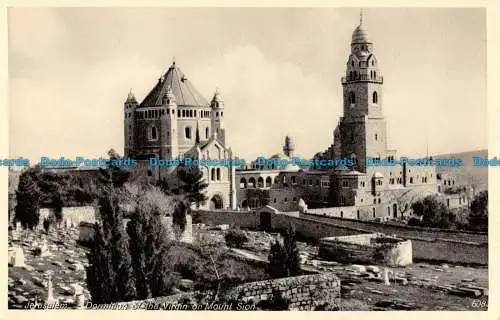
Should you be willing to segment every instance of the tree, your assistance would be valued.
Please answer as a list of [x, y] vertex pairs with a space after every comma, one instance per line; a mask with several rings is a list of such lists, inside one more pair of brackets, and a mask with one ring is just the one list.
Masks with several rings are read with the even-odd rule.
[[287, 268], [286, 266], [287, 256], [286, 252], [284, 248], [278, 240], [271, 244], [270, 252], [268, 258], [269, 262], [268, 267], [268, 271], [269, 275], [273, 278], [279, 278], [287, 276]]
[[177, 232], [176, 236], [179, 238], [185, 230], [185, 225], [186, 227], [187, 221], [186, 216], [189, 210], [189, 205], [188, 205], [183, 201], [178, 201], [174, 208], [174, 210], [172, 214], [172, 220], [173, 226], [176, 232]]
[[91, 246], [90, 251], [87, 255], [89, 265], [86, 270], [86, 276], [87, 286], [91, 296], [92, 303], [97, 304], [104, 304], [116, 301], [116, 287], [115, 280], [116, 276], [111, 263], [111, 252], [103, 229], [102, 224], [96, 223], [94, 226], [94, 238]]
[[127, 227], [127, 232], [129, 236], [130, 250], [136, 284], [137, 296], [138, 299], [145, 299], [170, 294], [172, 291], [176, 278], [169, 272], [167, 256], [169, 246], [168, 237], [160, 214], [155, 207], [144, 201], [138, 206]]
[[29, 169], [20, 174], [18, 189], [16, 192], [16, 196], [17, 204], [15, 210], [15, 217], [16, 221], [20, 221], [23, 226], [32, 229], [38, 225], [39, 221], [39, 215], [38, 211], [41, 194], [40, 190], [34, 178], [34, 172]]
[[469, 228], [473, 230], [484, 231], [488, 231], [488, 192], [489, 191], [485, 190], [476, 195], [471, 203], [469, 217], [468, 216], [469, 224]]
[[296, 233], [294, 225], [290, 224], [285, 234], [284, 239], [284, 247], [287, 254], [288, 262], [287, 260], [287, 265], [289, 276], [296, 276], [301, 274], [300, 257], [298, 248], [296, 242]]
[[456, 218], [454, 214], [447, 208], [445, 204], [439, 201], [436, 196], [428, 196], [421, 200], [413, 203], [411, 207], [415, 215], [416, 215], [422, 218], [420, 225], [424, 227], [445, 228], [449, 228], [454, 225]]
[[178, 168], [178, 176], [181, 183], [180, 188], [184, 193], [187, 200], [189, 204], [194, 204], [198, 207], [203, 204], [205, 204], [206, 200], [208, 199], [204, 193], [204, 191], [208, 186], [203, 177], [203, 174], [199, 167], [195, 166], [188, 167], [180, 166]]
[[107, 303], [121, 301], [129, 301], [135, 299], [136, 295], [128, 239], [124, 226], [124, 222], [118, 207], [118, 199], [112, 190], [105, 190], [99, 201], [101, 221], [95, 225], [95, 235], [94, 244], [91, 251], [88, 256], [90, 266], [87, 273], [87, 279], [91, 293], [93, 302], [98, 303]]
[[120, 159], [120, 155], [113, 149], [108, 150], [108, 157], [109, 155], [110, 162], [109, 166], [105, 169], [99, 167], [100, 177], [100, 182], [104, 184], [105, 188], [111, 186], [116, 187], [120, 187], [124, 185], [129, 179], [131, 174], [128, 170], [126, 170], [119, 166], [113, 163], [113, 160], [117, 160]]
[[283, 234], [284, 241], [282, 245], [279, 241], [275, 241], [271, 246], [269, 258], [268, 272], [272, 278], [276, 278], [296, 276], [301, 274], [300, 258], [299, 251], [296, 244], [296, 235], [294, 226], [291, 223], [289, 227]]
[[259, 189], [249, 188], [247, 189], [246, 190], [246, 198], [249, 199], [256, 199], [260, 207], [261, 206], [265, 206], [269, 204], [270, 202], [270, 193], [268, 189]]

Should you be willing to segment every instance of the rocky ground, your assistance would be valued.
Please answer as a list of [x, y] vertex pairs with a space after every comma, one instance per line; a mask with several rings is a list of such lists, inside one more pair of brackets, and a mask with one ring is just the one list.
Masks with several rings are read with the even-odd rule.
[[[349, 302], [348, 310], [487, 310], [488, 294], [488, 268], [476, 268], [453, 265], [435, 265], [423, 263], [416, 263], [408, 267], [391, 269], [394, 273], [390, 285], [385, 285], [382, 280], [382, 266], [363, 266], [342, 264], [320, 260], [317, 256], [317, 247], [298, 242], [298, 246], [301, 253], [303, 269], [316, 272], [335, 272], [342, 280], [342, 300]], [[87, 264], [86, 249], [77, 244], [78, 229], [52, 229], [47, 235], [43, 232], [26, 232], [19, 237], [19, 241], [13, 242], [9, 235], [9, 246], [18, 245], [23, 248], [26, 267], [14, 267], [9, 264], [8, 283], [9, 308], [14, 309], [24, 308], [27, 302], [44, 302], [47, 295], [47, 271], [51, 271], [55, 297], [61, 298], [61, 303], [70, 307], [74, 304], [73, 285], [83, 286], [85, 296], [88, 297], [85, 279], [85, 268]], [[263, 232], [246, 231], [250, 241], [237, 253], [251, 259], [266, 261], [271, 243], [277, 235]], [[202, 225], [193, 225], [194, 241], [201, 240], [224, 244], [225, 226], [215, 228]], [[49, 255], [44, 256], [35, 255], [34, 251], [41, 243], [43, 238], [47, 239]]]
[[[298, 246], [301, 254], [303, 268], [309, 271], [322, 272], [335, 272], [342, 280], [342, 300], [359, 301], [353, 307], [365, 306], [370, 310], [487, 310], [488, 298], [488, 269], [485, 268], [443, 264], [435, 265], [427, 263], [415, 263], [410, 266], [390, 269], [393, 273], [389, 285], [384, 285], [382, 274], [383, 266], [367, 266], [343, 264], [320, 260], [317, 255], [318, 247], [299, 242]], [[239, 253], [247, 257], [267, 261], [267, 257], [271, 243], [277, 235], [263, 232], [246, 231], [250, 240]], [[197, 225], [198, 232], [218, 242], [224, 242], [224, 229]]]
[[[24, 308], [27, 302], [44, 302], [47, 296], [47, 271], [52, 272], [52, 280], [54, 296], [61, 298], [61, 303], [72, 307], [74, 301], [72, 285], [78, 284], [84, 288], [83, 292], [87, 296], [85, 277], [85, 267], [87, 266], [86, 249], [77, 244], [78, 228], [71, 229], [53, 229], [47, 234], [41, 231], [31, 232], [23, 232], [17, 241], [13, 241], [11, 236], [9, 236], [10, 245], [18, 245], [23, 248], [26, 267], [13, 267], [9, 261], [8, 278], [8, 286], [9, 308], [15, 309]], [[43, 256], [36, 255], [34, 251], [41, 245], [43, 237], [47, 239], [48, 249], [47, 255]]]

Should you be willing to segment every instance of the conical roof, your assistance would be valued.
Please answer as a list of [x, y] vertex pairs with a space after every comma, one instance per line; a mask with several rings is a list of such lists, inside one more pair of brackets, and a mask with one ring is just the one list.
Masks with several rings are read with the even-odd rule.
[[139, 106], [142, 107], [150, 107], [162, 104], [163, 98], [167, 93], [168, 88], [170, 87], [175, 97], [178, 106], [190, 106], [197, 107], [201, 106], [205, 107], [209, 105], [208, 101], [198, 92], [180, 69], [174, 62], [146, 97]]

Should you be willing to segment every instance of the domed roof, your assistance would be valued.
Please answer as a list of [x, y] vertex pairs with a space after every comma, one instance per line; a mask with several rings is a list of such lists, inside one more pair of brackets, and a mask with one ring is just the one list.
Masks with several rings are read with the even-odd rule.
[[290, 162], [290, 158], [289, 157], [282, 153], [278, 153], [273, 155], [269, 158], [272, 159], [278, 159], [289, 160]]
[[384, 177], [382, 173], [381, 175], [381, 173], [377, 171], [377, 172], [374, 173], [373, 177], [376, 178], [383, 178]]
[[364, 25], [360, 24], [354, 31], [352, 35], [352, 43], [371, 43], [371, 41], [369, 38], [368, 33]]

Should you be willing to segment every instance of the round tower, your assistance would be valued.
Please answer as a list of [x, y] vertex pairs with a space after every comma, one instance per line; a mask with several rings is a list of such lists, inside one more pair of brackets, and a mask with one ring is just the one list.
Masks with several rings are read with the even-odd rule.
[[129, 157], [133, 156], [134, 141], [135, 119], [135, 110], [138, 105], [137, 101], [134, 95], [130, 89], [130, 91], [124, 104], [124, 157], [130, 156]]
[[295, 150], [295, 146], [290, 136], [286, 135], [285, 140], [283, 148], [283, 152], [286, 156], [290, 158], [293, 157], [293, 154]]
[[215, 92], [210, 105], [212, 109], [211, 116], [211, 121], [212, 133], [215, 134], [222, 143], [225, 143], [225, 132], [223, 118], [224, 106], [224, 102], [222, 98], [218, 89], [218, 87]]
[[178, 142], [177, 135], [176, 131], [178, 126], [177, 121], [177, 108], [176, 99], [170, 86], [168, 86], [165, 95], [163, 99], [163, 103], [165, 108], [165, 113], [162, 120], [165, 124], [161, 127], [165, 128], [164, 132], [165, 136], [164, 142], [165, 140], [164, 148], [162, 151], [162, 157], [167, 158], [175, 158], [178, 154]]

